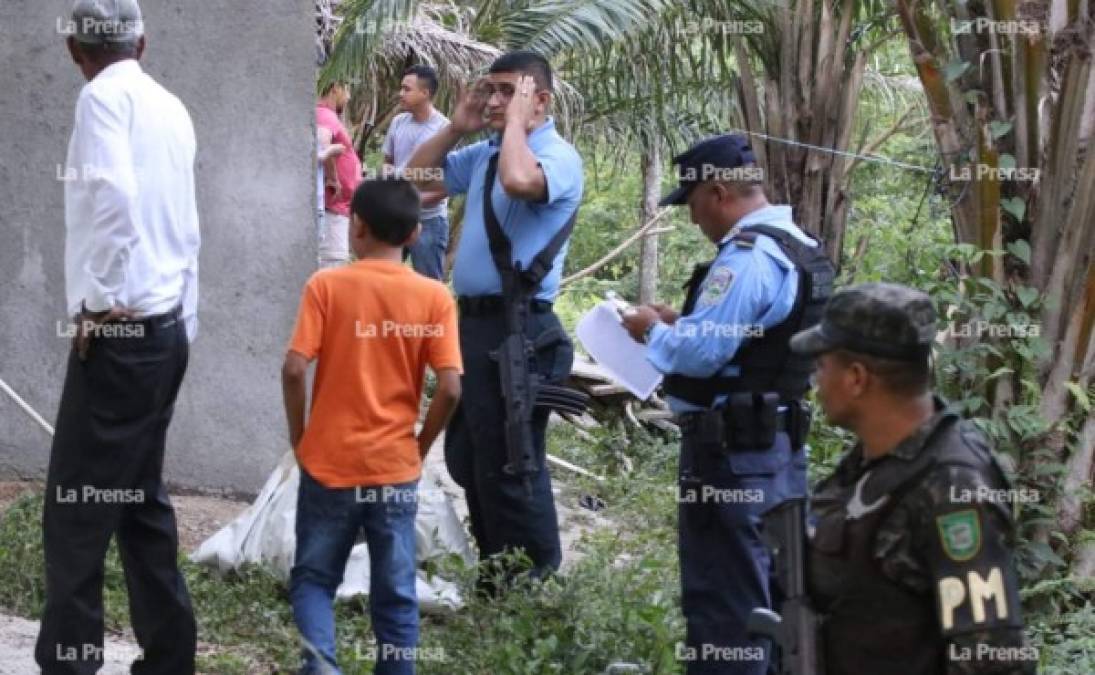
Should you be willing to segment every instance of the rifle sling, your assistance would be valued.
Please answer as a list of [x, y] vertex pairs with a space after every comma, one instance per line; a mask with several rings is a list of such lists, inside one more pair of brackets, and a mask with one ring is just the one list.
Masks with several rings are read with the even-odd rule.
[[515, 264], [513, 258], [512, 243], [503, 230], [493, 208], [492, 199], [493, 186], [496, 178], [499, 154], [495, 153], [489, 160], [484, 182], [483, 208], [485, 228], [493, 261], [502, 281], [502, 293], [507, 303], [523, 302], [537, 291], [541, 281], [550, 271], [557, 255], [571, 234], [577, 218], [577, 207], [564, 225], [536, 255], [530, 262], [527, 269], [522, 269], [520, 263]]

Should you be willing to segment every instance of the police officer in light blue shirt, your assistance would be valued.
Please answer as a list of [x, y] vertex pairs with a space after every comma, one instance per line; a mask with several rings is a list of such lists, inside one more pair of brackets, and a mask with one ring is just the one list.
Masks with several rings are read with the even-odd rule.
[[746, 622], [754, 607], [779, 608], [779, 589], [770, 583], [771, 562], [760, 532], [760, 514], [784, 500], [806, 494], [805, 440], [810, 414], [802, 400], [807, 390], [812, 363], [789, 352], [789, 338], [797, 329], [815, 324], [832, 287], [833, 269], [822, 247], [793, 224], [790, 206], [768, 204], [762, 188], [762, 175], [746, 139], [735, 134], [707, 138], [677, 157], [680, 185], [660, 203], [689, 205], [692, 220], [719, 250], [713, 262], [698, 265], [688, 283], [687, 299], [680, 313], [662, 305], [640, 306], [624, 314], [624, 325], [635, 340], [648, 344], [647, 359], [666, 376], [664, 387], [682, 432], [679, 495], [679, 548], [686, 641], [677, 651], [688, 673], [724, 673], [762, 675], [771, 659], [768, 641], [747, 636]]
[[[547, 112], [552, 97], [551, 65], [539, 54], [521, 51], [504, 54], [491, 65], [488, 75], [462, 96], [449, 125], [419, 146], [407, 164], [407, 175], [425, 190], [441, 181], [448, 195], [466, 194], [465, 213], [452, 278], [460, 310], [460, 342], [464, 362], [463, 399], [447, 430], [445, 448], [447, 466], [455, 481], [465, 489], [472, 529], [481, 558], [520, 548], [532, 562], [531, 576], [542, 577], [559, 568], [561, 548], [549, 473], [544, 465], [544, 438], [549, 411], [536, 407], [531, 423], [536, 469], [519, 476], [510, 470], [504, 426], [507, 414], [494, 353], [508, 333], [500, 264], [511, 270], [536, 272], [523, 292], [524, 332], [534, 348], [530, 368], [546, 383], [557, 383], [569, 377], [574, 349], [551, 307], [559, 287], [569, 236], [584, 189], [582, 162], [574, 147], [560, 136]], [[488, 128], [491, 138], [454, 150], [464, 136]], [[480, 581], [484, 590], [494, 590], [485, 574]], [[505, 250], [497, 251], [500, 236]], [[505, 577], [517, 571], [506, 568]]]

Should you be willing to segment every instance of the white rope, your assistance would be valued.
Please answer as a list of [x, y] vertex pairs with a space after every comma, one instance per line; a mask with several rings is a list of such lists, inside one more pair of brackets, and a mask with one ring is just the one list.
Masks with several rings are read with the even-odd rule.
[[52, 437], [54, 434], [54, 428], [47, 422], [28, 404], [0, 377], [0, 389], [5, 393]]
[[546, 459], [550, 462], [564, 468], [579, 474], [593, 479], [599, 482], [605, 481], [605, 477], [594, 474], [588, 470], [546, 452]]
[[891, 165], [908, 170], [932, 174], [936, 171], [932, 168], [903, 162], [877, 155], [864, 155], [825, 147], [772, 136], [756, 132], [752, 132], [742, 129], [730, 129], [731, 132], [751, 135], [787, 145], [802, 147], [820, 152], [868, 161]]

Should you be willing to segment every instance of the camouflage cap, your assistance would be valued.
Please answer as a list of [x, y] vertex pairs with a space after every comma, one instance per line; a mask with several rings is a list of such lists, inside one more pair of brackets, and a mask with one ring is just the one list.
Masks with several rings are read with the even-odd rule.
[[79, 43], [95, 45], [132, 43], [144, 34], [142, 12], [136, 0], [76, 0], [72, 9], [73, 35]]
[[918, 361], [927, 357], [936, 334], [936, 314], [929, 296], [921, 291], [902, 285], [886, 283], [865, 283], [843, 289], [832, 296], [826, 305], [819, 324], [792, 337], [790, 347], [794, 353], [811, 356], [838, 349], [842, 349], [873, 356], [899, 360]]

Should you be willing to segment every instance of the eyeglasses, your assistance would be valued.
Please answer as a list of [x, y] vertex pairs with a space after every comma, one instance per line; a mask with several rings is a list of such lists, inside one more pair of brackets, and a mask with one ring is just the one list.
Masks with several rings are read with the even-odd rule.
[[478, 87], [477, 91], [483, 96], [489, 98], [496, 94], [504, 98], [511, 98], [515, 93], [515, 86], [511, 84], [502, 84], [498, 85], [488, 84], [483, 84]]
[[[512, 98], [516, 92], [516, 87], [512, 84], [500, 84], [496, 85], [487, 83], [481, 85], [477, 88], [477, 92], [486, 98], [489, 98], [496, 94], [505, 99]], [[533, 94], [540, 93], [538, 89], [532, 92]]]

